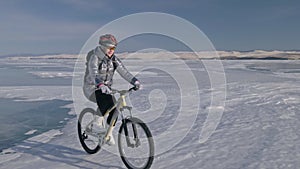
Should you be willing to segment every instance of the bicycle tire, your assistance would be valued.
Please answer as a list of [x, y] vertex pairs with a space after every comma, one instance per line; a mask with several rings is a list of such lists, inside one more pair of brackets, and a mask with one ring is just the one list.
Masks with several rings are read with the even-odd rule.
[[[145, 123], [141, 120], [137, 118], [133, 117], [125, 119], [124, 120], [119, 130], [118, 137], [118, 146], [120, 155], [123, 162], [126, 166], [127, 168], [132, 169], [146, 169], [150, 168], [153, 162], [154, 158], [154, 141], [151, 133], [149, 129]], [[136, 166], [130, 162], [129, 157], [126, 157], [126, 155], [124, 151], [125, 146], [127, 146], [127, 145], [122, 143], [122, 139], [126, 139], [125, 136], [125, 128], [129, 123], [137, 125], [143, 130], [140, 131], [144, 132], [147, 141], [149, 145], [149, 154], [147, 155], [145, 164], [142, 166]], [[138, 159], [136, 156], [134, 159]], [[124, 131], [124, 134], [121, 134], [123, 133]]]
[[85, 108], [80, 114], [78, 119], [78, 123], [77, 126], [79, 139], [82, 146], [85, 151], [90, 154], [94, 154], [98, 152], [99, 151], [101, 147], [100, 147], [98, 143], [96, 147], [91, 148], [87, 145], [85, 141], [88, 137], [88, 135], [84, 135], [85, 130], [84, 132], [83, 130], [84, 128], [82, 126], [82, 122], [83, 118], [86, 114], [91, 113], [93, 115], [95, 115], [96, 111], [91, 108]]

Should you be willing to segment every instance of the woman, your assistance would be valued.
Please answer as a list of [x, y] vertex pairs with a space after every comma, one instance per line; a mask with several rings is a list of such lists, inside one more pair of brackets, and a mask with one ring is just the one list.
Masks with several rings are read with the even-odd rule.
[[[105, 112], [114, 105], [114, 99], [111, 94], [111, 87], [113, 83], [113, 77], [115, 70], [126, 80], [130, 83], [135, 86], [136, 89], [139, 89], [141, 85], [137, 78], [136, 78], [127, 70], [119, 59], [114, 54], [117, 44], [117, 39], [111, 34], [101, 35], [99, 41], [99, 45], [93, 50], [88, 53], [87, 57], [86, 70], [86, 74], [84, 80], [84, 93], [87, 98], [92, 101], [97, 103], [98, 106], [101, 113], [97, 114], [100, 115], [95, 119], [95, 123], [99, 126], [103, 126], [103, 117]], [[115, 109], [113, 114], [111, 112], [107, 119], [107, 124], [115, 126], [111, 120], [114, 115], [117, 117], [118, 113]], [[115, 144], [115, 142], [111, 131], [108, 135], [110, 139], [109, 138], [108, 144], [111, 145]]]

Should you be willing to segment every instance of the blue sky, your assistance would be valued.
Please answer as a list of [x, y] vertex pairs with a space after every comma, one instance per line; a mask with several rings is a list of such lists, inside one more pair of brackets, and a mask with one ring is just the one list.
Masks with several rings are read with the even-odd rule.
[[[78, 53], [86, 41], [93, 33], [106, 24], [114, 20], [127, 15], [140, 12], [161, 12], [171, 14], [185, 19], [192, 23], [205, 33], [208, 38], [212, 41], [217, 50], [252, 50], [256, 49], [273, 50], [300, 50], [300, 38], [299, 34], [300, 26], [300, 1], [296, 0], [184, 0], [153, 0], [149, 1], [137, 0], [116, 0], [112, 1], [92, 0], [4, 0], [0, 2], [0, 19], [1, 23], [0, 32], [0, 55], [22, 54], [26, 53], [31, 54], [54, 53]], [[157, 47], [161, 47], [156, 43], [159, 39], [165, 42], [163, 48], [170, 50], [185, 50], [186, 48], [181, 43], [171, 39], [159, 37], [155, 35], [146, 35], [129, 39], [119, 47], [119, 51], [132, 51], [144, 48]]]

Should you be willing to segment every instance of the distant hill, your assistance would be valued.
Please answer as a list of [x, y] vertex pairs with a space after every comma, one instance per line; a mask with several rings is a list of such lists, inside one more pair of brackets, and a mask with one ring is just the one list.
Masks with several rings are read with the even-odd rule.
[[[197, 59], [210, 59], [233, 60], [249, 60], [253, 59], [266, 60], [300, 60], [300, 51], [274, 51], [256, 50], [251, 51], [216, 51], [186, 52], [175, 52], [159, 51], [149, 52], [117, 53], [116, 55], [121, 58], [136, 59], [161, 59], [165, 58], [178, 59], [184, 59], [188, 60]], [[79, 55], [77, 54], [53, 54], [31, 55], [27, 55], [13, 55], [1, 56], [1, 58], [5, 57], [9, 57], [11, 59], [77, 59]]]

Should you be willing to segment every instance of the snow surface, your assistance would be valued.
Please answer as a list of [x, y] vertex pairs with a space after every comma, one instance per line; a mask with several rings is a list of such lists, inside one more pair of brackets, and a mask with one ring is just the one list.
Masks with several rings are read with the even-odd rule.
[[[188, 91], [184, 93], [178, 93], [178, 86], [174, 85], [175, 80], [169, 77], [167, 73], [154, 70], [146, 70], [138, 75], [142, 79], [144, 89], [133, 94], [130, 101], [135, 107], [134, 114], [147, 122], [154, 136], [156, 154], [152, 168], [211, 168], [215, 169], [266, 168], [290, 168], [295, 169], [300, 168], [300, 113], [300, 61], [233, 60], [222, 61], [225, 70], [226, 80], [226, 85], [221, 84], [215, 88], [211, 88], [205, 67], [200, 63], [193, 61], [188, 62], [199, 87], [197, 91]], [[117, 147], [106, 147], [100, 152], [94, 155], [89, 155], [82, 149], [77, 136], [77, 118], [72, 118], [62, 130], [52, 130], [30, 138], [15, 146], [4, 150], [0, 155], [0, 168], [112, 168], [126, 168], [122, 162], [117, 152]], [[72, 90], [70, 86], [36, 85], [38, 86], [1, 86], [0, 98], [21, 98], [28, 101], [57, 99], [66, 100], [72, 100]], [[224, 112], [216, 129], [208, 139], [201, 142], [199, 136], [203, 126], [213, 124], [217, 119], [207, 120], [208, 112], [215, 113]], [[211, 100], [213, 90], [218, 94], [226, 87], [226, 98], [225, 107], [212, 105]], [[132, 72], [138, 72], [145, 62], [141, 60], [128, 60], [124, 62]], [[191, 108], [181, 112], [180, 105], [183, 99], [193, 100], [196, 95], [200, 96], [199, 105], [187, 105]], [[177, 67], [176, 73], [183, 77], [186, 69], [175, 64], [162, 64], [154, 60], [146, 64]], [[42, 65], [62, 65], [52, 57], [50, 61], [42, 57]], [[18, 60], [18, 66], [23, 65], [31, 66], [38, 63], [29, 59], [25, 62]], [[123, 83], [118, 74], [115, 81], [117, 87], [127, 88], [125, 85], [117, 85]], [[38, 70], [35, 74], [40, 76], [44, 74], [59, 75], [51, 72]], [[72, 104], [68, 105], [71, 114], [77, 114]], [[181, 139], [178, 143], [169, 145], [179, 135]], [[14, 61], [5, 61], [6, 65], [17, 65]], [[192, 122], [188, 121], [191, 117], [196, 119]], [[32, 130], [26, 134], [31, 134], [36, 131]], [[199, 106], [199, 112], [193, 111]], [[73, 65], [71, 60], [68, 66]], [[54, 78], [49, 76], [42, 78]], [[115, 137], [118, 131], [114, 131]], [[31, 68], [28, 72], [32, 72]]]

